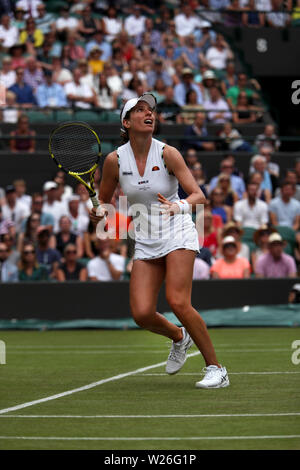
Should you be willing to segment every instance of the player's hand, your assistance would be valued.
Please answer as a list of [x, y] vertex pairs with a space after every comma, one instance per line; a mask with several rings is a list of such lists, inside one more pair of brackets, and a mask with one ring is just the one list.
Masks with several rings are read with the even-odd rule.
[[160, 208], [161, 211], [165, 219], [176, 214], [180, 213], [180, 209], [178, 205], [179, 204], [173, 203], [167, 199], [162, 195], [159, 192], [158, 194], [158, 201], [161, 203]]
[[100, 206], [96, 208], [94, 207], [89, 213], [89, 215], [90, 219], [95, 226], [106, 216], [106, 212], [105, 209]]

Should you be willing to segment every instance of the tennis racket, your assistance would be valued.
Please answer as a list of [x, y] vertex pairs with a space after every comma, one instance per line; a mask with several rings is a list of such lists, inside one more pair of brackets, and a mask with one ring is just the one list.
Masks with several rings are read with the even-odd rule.
[[49, 151], [52, 158], [59, 168], [71, 176], [75, 178], [85, 186], [88, 191], [93, 207], [97, 208], [100, 204], [94, 189], [94, 178], [96, 170], [98, 166], [101, 155], [101, 145], [100, 140], [96, 132], [86, 123], [77, 121], [75, 122], [71, 121], [61, 125], [52, 132], [49, 139]]

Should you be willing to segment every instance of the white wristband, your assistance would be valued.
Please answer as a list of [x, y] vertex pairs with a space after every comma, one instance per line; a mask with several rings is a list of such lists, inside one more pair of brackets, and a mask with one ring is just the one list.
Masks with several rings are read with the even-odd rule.
[[189, 213], [190, 209], [190, 205], [186, 199], [182, 199], [174, 202], [178, 205], [178, 206], [180, 210], [180, 213], [183, 214]]

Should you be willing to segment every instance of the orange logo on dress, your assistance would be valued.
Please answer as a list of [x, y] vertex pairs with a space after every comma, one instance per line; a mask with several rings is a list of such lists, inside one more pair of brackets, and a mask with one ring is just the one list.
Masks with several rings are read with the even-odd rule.
[[161, 169], [157, 166], [154, 166], [152, 169], [152, 171], [157, 171]]

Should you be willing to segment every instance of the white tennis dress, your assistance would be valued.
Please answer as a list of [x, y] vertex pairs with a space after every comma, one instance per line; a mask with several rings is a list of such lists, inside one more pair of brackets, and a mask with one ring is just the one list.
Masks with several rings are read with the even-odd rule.
[[160, 204], [157, 198], [159, 192], [171, 202], [179, 201], [178, 192], [178, 181], [176, 177], [168, 173], [163, 157], [164, 143], [153, 138], [149, 151], [143, 177], [139, 173], [133, 151], [129, 142], [121, 146], [117, 150], [119, 166], [119, 181], [122, 189], [127, 198], [129, 205], [129, 214], [133, 217], [135, 244], [135, 250], [134, 259], [153, 259], [162, 257], [177, 249], [187, 249], [195, 251], [199, 250], [198, 234], [190, 214], [177, 214], [167, 218], [162, 215], [159, 208]]

